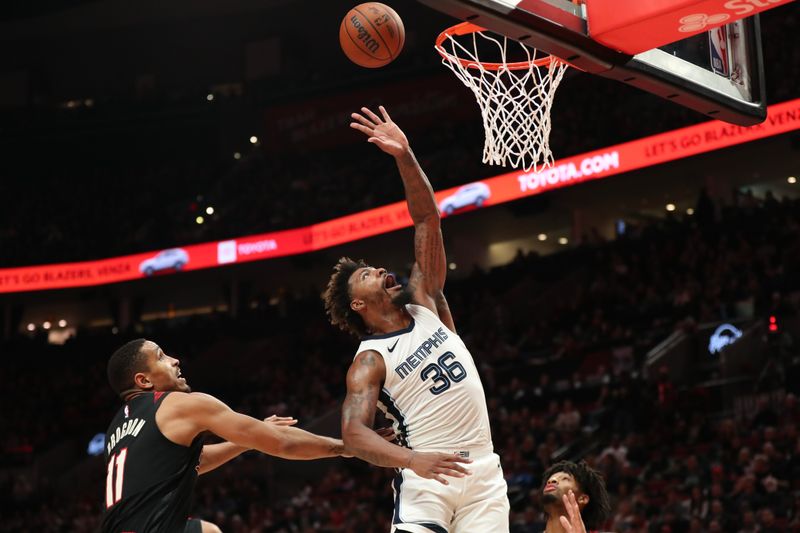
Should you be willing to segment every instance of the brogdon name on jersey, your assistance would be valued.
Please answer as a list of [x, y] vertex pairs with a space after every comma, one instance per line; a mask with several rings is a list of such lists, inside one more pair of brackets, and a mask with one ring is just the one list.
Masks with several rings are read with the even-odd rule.
[[417, 450], [450, 452], [456, 450], [487, 449], [491, 451], [492, 443], [484, 390], [472, 357], [460, 337], [448, 329], [433, 312], [422, 306], [410, 304], [405, 307], [413, 319], [406, 329], [392, 333], [366, 337], [362, 340], [357, 353], [372, 350], [381, 354], [385, 361], [386, 376], [377, 406], [393, 423], [400, 444]]

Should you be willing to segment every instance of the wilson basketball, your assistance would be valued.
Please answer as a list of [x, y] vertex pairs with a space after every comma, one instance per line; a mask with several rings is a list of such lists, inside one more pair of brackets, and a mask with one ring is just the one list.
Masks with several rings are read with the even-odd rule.
[[393, 9], [383, 4], [375, 2], [368, 2], [356, 6], [349, 11], [342, 21], [339, 34], [341, 48], [349, 59], [358, 65], [369, 68], [375, 68], [384, 66], [394, 60], [403, 48], [405, 37], [404, 27], [401, 19]]

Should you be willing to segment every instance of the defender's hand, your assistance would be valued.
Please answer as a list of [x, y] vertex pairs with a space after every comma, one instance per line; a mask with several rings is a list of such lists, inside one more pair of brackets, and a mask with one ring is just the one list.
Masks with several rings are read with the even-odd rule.
[[392, 120], [388, 113], [382, 105], [378, 107], [383, 118], [379, 117], [365, 106], [360, 109], [365, 114], [353, 113], [350, 116], [357, 122], [353, 122], [349, 125], [355, 129], [362, 132], [368, 136], [368, 142], [375, 144], [383, 151], [395, 157], [398, 157], [405, 154], [410, 151], [408, 140], [403, 132]]
[[581, 516], [580, 510], [573, 491], [571, 489], [568, 495], [563, 495], [562, 497], [565, 508], [569, 516], [569, 519], [563, 515], [559, 517], [560, 522], [564, 530], [568, 533], [586, 533], [586, 529]]
[[280, 426], [292, 426], [297, 424], [298, 420], [292, 417], [280, 417], [276, 415], [272, 415], [264, 419], [264, 423], [265, 422], [271, 423]]
[[408, 466], [412, 470], [418, 475], [427, 479], [434, 479], [445, 485], [449, 485], [449, 482], [442, 476], [448, 476], [461, 478], [472, 474], [458, 463], [471, 463], [471, 460], [454, 455], [438, 453], [412, 452], [412, 456]]

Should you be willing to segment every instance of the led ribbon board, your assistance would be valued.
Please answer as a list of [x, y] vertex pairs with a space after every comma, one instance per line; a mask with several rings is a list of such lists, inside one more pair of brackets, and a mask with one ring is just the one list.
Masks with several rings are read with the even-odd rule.
[[[411, 226], [411, 218], [403, 201], [301, 228], [273, 232], [222, 241], [185, 246], [100, 260], [0, 269], [0, 293], [6, 293], [69, 288], [107, 284], [146, 278], [153, 275], [211, 268], [232, 264], [306, 253], [366, 238]], [[763, 123], [750, 127], [737, 126], [718, 121], [712, 121], [652, 136], [555, 161], [552, 167], [537, 173], [511, 172], [477, 182], [437, 192], [436, 197], [444, 216], [450, 216], [469, 204], [479, 207], [501, 204], [554, 189], [570, 186], [680, 159], [800, 129], [800, 98], [769, 107], [768, 118]]]

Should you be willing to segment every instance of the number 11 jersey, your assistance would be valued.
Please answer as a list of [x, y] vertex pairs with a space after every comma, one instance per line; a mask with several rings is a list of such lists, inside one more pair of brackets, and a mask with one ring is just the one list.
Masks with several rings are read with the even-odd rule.
[[364, 337], [356, 354], [369, 350], [377, 352], [383, 357], [386, 368], [386, 377], [379, 396], [378, 407], [393, 424], [399, 443], [414, 450], [448, 452], [476, 450], [492, 453], [492, 442], [485, 393], [473, 359], [460, 337], [448, 329], [433, 312], [422, 306], [410, 304], [405, 307], [412, 319], [408, 327], [393, 333]]
[[204, 440], [199, 435], [188, 447], [177, 444], [167, 439], [161, 432], [156, 423], [156, 412], [168, 393], [158, 392], [147, 392], [134, 397], [121, 408], [110, 425], [105, 438], [106, 478], [101, 533], [133, 532], [138, 533], [166, 533], [183, 532], [188, 518]]

